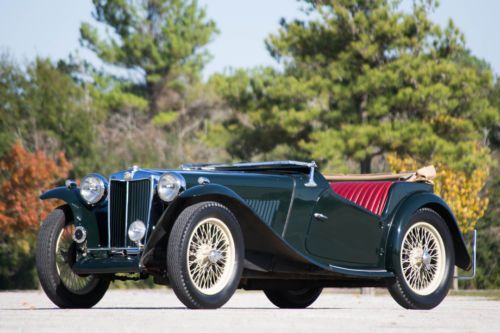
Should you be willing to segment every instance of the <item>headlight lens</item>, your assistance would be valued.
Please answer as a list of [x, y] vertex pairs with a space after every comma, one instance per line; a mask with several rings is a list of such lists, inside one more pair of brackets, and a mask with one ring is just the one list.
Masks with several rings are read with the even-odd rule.
[[84, 177], [81, 182], [80, 190], [80, 194], [83, 199], [89, 204], [94, 204], [100, 201], [104, 196], [106, 192], [107, 188], [107, 182], [105, 178], [99, 175], [91, 174]]
[[175, 199], [181, 190], [184, 190], [186, 186], [185, 180], [183, 176], [177, 173], [170, 172], [164, 174], [160, 177], [157, 189], [159, 197], [164, 201], [169, 202]]
[[146, 227], [144, 223], [141, 220], [137, 220], [130, 224], [128, 231], [128, 235], [131, 241], [138, 243], [144, 236], [146, 231]]

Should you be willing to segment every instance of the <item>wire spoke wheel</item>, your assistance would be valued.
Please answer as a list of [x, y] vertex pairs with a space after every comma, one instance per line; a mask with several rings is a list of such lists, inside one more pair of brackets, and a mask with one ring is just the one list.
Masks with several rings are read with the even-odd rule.
[[194, 229], [189, 240], [187, 252], [187, 259], [189, 276], [196, 289], [200, 292], [207, 295], [212, 295], [216, 294], [226, 287], [230, 279], [235, 268], [235, 262], [236, 258], [234, 241], [231, 233], [226, 224], [216, 218], [210, 217], [200, 222]]
[[428, 295], [437, 290], [442, 281], [445, 272], [446, 256], [444, 243], [438, 231], [431, 224], [424, 222], [418, 222], [409, 229], [404, 236], [400, 258], [401, 262], [401, 269], [406, 282], [413, 292], [419, 295]]
[[61, 281], [68, 290], [78, 295], [82, 295], [86, 294], [95, 288], [99, 281], [93, 275], [81, 276], [74, 273], [71, 267], [75, 260], [76, 252], [76, 247], [72, 237], [75, 226], [71, 224], [61, 229], [56, 245], [56, 269]]

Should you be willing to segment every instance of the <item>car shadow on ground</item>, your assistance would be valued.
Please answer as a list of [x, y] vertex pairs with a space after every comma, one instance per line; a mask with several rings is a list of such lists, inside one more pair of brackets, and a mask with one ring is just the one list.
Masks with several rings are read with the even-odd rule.
[[[0, 311], [46, 311], [68, 311], [89, 310], [87, 311], [96, 310], [94, 311], [103, 310], [191, 310], [184, 307], [95, 307], [88, 309], [63, 309], [55, 307], [31, 308], [24, 307], [20, 308], [10, 308], [0, 309]], [[332, 307], [318, 307], [302, 309], [282, 309], [274, 307], [224, 307], [217, 309], [206, 309], [206, 311], [211, 311], [216, 310], [220, 311], [229, 310], [273, 310], [280, 311], [287, 310], [304, 311], [327, 310], [347, 310], [350, 308]], [[193, 311], [203, 311], [201, 310], [192, 310]]]

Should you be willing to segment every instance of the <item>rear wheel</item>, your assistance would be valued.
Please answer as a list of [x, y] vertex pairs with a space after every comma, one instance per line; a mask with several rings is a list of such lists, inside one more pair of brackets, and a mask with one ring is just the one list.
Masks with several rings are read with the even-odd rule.
[[297, 289], [267, 289], [263, 290], [267, 298], [275, 305], [280, 308], [306, 308], [316, 301], [320, 295], [322, 291], [322, 287], [315, 287], [309, 288], [305, 288]]
[[94, 275], [81, 276], [74, 273], [71, 267], [74, 263], [76, 258], [76, 245], [72, 239], [72, 235], [75, 227], [72, 221], [67, 220], [63, 209], [58, 208], [51, 213], [43, 223], [40, 229], [37, 241], [36, 254], [36, 266], [40, 282], [43, 289], [51, 301], [60, 308], [90, 308], [99, 302], [109, 287], [110, 280], [105, 278]]
[[406, 227], [398, 255], [392, 258], [392, 266], [396, 275], [394, 279], [390, 281], [388, 289], [395, 300], [403, 307], [409, 309], [430, 309], [438, 306], [447, 294], [453, 280], [453, 269], [455, 264], [453, 244], [447, 224], [439, 214], [429, 208], [422, 208], [413, 214], [409, 223]]
[[167, 267], [169, 279], [172, 287], [177, 296], [187, 307], [195, 309], [210, 308], [218, 308], [225, 304], [234, 293], [238, 285], [242, 274], [244, 249], [243, 238], [239, 224], [233, 214], [224, 206], [215, 202], [203, 202], [187, 207], [176, 219], [169, 238]]

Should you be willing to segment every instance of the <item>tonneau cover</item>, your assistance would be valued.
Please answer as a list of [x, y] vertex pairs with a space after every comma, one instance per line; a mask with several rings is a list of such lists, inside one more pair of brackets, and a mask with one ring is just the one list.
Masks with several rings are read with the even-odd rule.
[[434, 166], [431, 165], [421, 168], [414, 172], [390, 173], [383, 173], [361, 174], [348, 174], [326, 175], [324, 176], [326, 180], [335, 182], [336, 181], [380, 181], [395, 180], [411, 182], [423, 182], [432, 183], [436, 175], [436, 171]]

